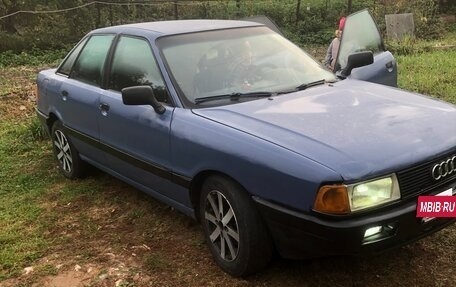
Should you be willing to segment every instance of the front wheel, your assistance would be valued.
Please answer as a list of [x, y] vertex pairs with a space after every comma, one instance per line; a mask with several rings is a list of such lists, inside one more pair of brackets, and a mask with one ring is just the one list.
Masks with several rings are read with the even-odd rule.
[[67, 134], [65, 129], [60, 121], [55, 121], [52, 127], [52, 132], [51, 136], [53, 145], [54, 156], [58, 164], [60, 170], [65, 177], [72, 179], [82, 177], [84, 170], [84, 162], [80, 159], [79, 154]]
[[245, 190], [236, 183], [226, 177], [220, 176], [212, 176], [206, 180], [203, 185], [200, 202], [200, 216], [206, 241], [213, 256], [217, 264], [226, 272], [234, 276], [245, 276], [258, 271], [265, 267], [269, 262], [272, 256], [272, 244], [267, 230], [250, 197]]

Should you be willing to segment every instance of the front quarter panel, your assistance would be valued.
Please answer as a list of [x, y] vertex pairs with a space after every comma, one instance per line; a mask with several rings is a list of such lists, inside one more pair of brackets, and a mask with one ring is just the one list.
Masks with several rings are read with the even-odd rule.
[[181, 109], [176, 109], [174, 114], [171, 131], [171, 143], [173, 171], [191, 178], [204, 171], [215, 171], [228, 175], [242, 185], [250, 194], [300, 211], [307, 212], [312, 208], [316, 192], [322, 182], [329, 182], [342, 181], [340, 175], [318, 163], [277, 145], [241, 131], [224, 125], [194, 114], [191, 110]]
[[55, 105], [54, 98], [50, 96], [48, 90], [53, 88], [53, 86], [62, 84], [56, 80], [55, 69], [46, 69], [48, 70], [43, 70], [38, 73], [36, 82], [37, 84], [37, 93], [38, 91], [37, 100], [37, 107], [39, 111], [48, 116], [51, 109]]

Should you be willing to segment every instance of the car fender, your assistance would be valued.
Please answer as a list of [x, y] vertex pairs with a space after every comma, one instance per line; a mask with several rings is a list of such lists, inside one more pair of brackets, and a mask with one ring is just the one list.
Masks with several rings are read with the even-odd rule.
[[191, 178], [205, 171], [215, 171], [231, 177], [244, 187], [251, 195], [303, 211], [308, 211], [312, 208], [316, 192], [323, 182], [341, 182], [342, 178], [338, 173], [319, 163], [278, 145], [255, 136], [197, 115], [188, 110], [176, 109], [174, 115], [171, 130], [171, 140], [172, 168], [173, 172]]

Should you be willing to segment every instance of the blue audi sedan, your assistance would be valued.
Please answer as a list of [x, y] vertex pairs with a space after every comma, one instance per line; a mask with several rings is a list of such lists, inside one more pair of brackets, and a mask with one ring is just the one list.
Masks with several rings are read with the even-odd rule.
[[83, 176], [88, 163], [128, 183], [201, 222], [207, 245], [216, 263], [232, 276], [244, 276], [260, 270], [267, 265], [275, 251], [284, 257], [294, 258], [375, 253], [419, 239], [454, 223], [455, 218], [416, 218], [416, 208], [418, 195], [456, 194], [456, 106], [395, 88], [397, 77], [396, 63], [391, 53], [385, 50], [376, 26], [366, 10], [348, 17], [338, 57], [337, 74], [327, 70], [301, 49], [265, 25], [249, 21], [205, 20], [186, 20], [131, 24], [94, 30], [84, 37], [70, 52], [57, 69], [41, 71], [37, 77], [38, 95], [37, 114], [51, 138], [55, 158], [63, 175], [71, 179]]

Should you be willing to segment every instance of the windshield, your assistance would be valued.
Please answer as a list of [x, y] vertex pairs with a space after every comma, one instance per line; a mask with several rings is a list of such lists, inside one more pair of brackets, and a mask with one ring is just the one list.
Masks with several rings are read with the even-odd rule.
[[[333, 73], [326, 70], [298, 47], [280, 35], [265, 27], [251, 27], [213, 31], [210, 31], [165, 37], [158, 40], [158, 44], [185, 104], [192, 106], [201, 98], [211, 97], [217, 100], [211, 105], [221, 105], [233, 103], [230, 97], [215, 97], [221, 95], [238, 94], [242, 100], [242, 94], [263, 93], [279, 94], [296, 90], [300, 86], [322, 80], [332, 81], [336, 79]], [[250, 101], [256, 97], [248, 97]]]

